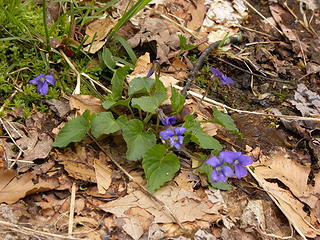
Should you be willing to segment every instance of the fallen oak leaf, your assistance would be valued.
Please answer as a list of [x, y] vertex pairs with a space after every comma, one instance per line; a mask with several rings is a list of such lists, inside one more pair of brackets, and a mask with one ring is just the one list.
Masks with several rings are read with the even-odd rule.
[[0, 203], [3, 202], [10, 204], [14, 203], [28, 195], [39, 192], [42, 192], [54, 189], [59, 187], [59, 183], [58, 179], [54, 178], [41, 179], [33, 173], [29, 172], [18, 176], [11, 170], [5, 170], [0, 172]]

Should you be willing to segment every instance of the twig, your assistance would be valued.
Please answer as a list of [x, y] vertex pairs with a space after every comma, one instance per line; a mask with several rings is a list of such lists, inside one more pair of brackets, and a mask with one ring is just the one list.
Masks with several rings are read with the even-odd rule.
[[145, 194], [157, 203], [167, 211], [173, 219], [179, 226], [181, 229], [185, 229], [184, 228], [179, 220], [175, 215], [168, 207], [168, 206], [156, 197], [149, 192], [144, 186], [135, 181], [135, 180], [125, 169], [108, 154], [97, 141], [94, 137], [90, 136], [91, 138], [106, 156], [108, 158], [122, 171], [125, 175], [139, 187], [144, 194]]
[[304, 75], [297, 80], [297, 82], [301, 81], [302, 79], [310, 75], [315, 73], [320, 72], [320, 69], [316, 70], [315, 70]]
[[[271, 114], [256, 112], [249, 111], [232, 108], [222, 103], [216, 101], [212, 99], [205, 97], [203, 97], [203, 95], [196, 93], [192, 91], [188, 91], [188, 95], [189, 94], [197, 98], [201, 99], [209, 105], [215, 105], [235, 112], [249, 114], [265, 116], [280, 118], [290, 119], [297, 120], [313, 121], [320, 122], [320, 118], [306, 117], [295, 116], [285, 115], [279, 115]], [[179, 86], [175, 85], [173, 85], [173, 87], [179, 90], [183, 90], [183, 88]]]
[[77, 77], [77, 83], [75, 88], [73, 92], [73, 94], [80, 94], [81, 77], [80, 73], [78, 71], [67, 56], [65, 54], [61, 49], [60, 52], [60, 53], [68, 64], [72, 70], [73, 70]]
[[182, 95], [185, 96], [187, 95], [187, 91], [189, 90], [191, 85], [195, 79], [195, 78], [197, 74], [200, 70], [205, 59], [210, 53], [213, 50], [218, 48], [223, 42], [223, 45], [228, 45], [226, 44], [240, 42], [242, 39], [241, 35], [236, 35], [229, 38], [224, 41], [223, 40], [217, 41], [211, 44], [204, 50], [195, 64], [193, 69], [187, 82], [181, 92]]
[[68, 235], [71, 236], [73, 231], [74, 216], [75, 206], [76, 187], [76, 183], [74, 181], [71, 189], [70, 210], [68, 225]]
[[36, 230], [26, 227], [15, 224], [9, 222], [3, 221], [0, 220], [0, 225], [4, 226], [2, 227], [7, 227], [13, 231], [22, 233], [28, 235], [35, 235], [45, 237], [51, 237], [54, 239], [66, 239], [75, 240], [80, 239], [64, 235], [60, 235]]

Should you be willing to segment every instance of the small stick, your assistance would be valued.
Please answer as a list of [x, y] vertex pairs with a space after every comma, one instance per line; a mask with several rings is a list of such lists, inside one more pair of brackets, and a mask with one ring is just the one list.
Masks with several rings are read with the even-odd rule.
[[76, 188], [76, 184], [74, 181], [71, 189], [70, 210], [68, 225], [68, 235], [71, 236], [73, 231], [74, 216], [75, 204]]
[[[204, 50], [195, 64], [188, 80], [181, 92], [181, 93], [184, 97], [187, 95], [187, 91], [189, 90], [191, 85], [195, 79], [196, 76], [199, 71], [200, 70], [205, 59], [210, 53], [213, 50], [218, 48], [223, 41], [222, 39], [211, 44]], [[236, 35], [234, 36], [233, 36], [224, 41], [223, 45], [225, 45], [231, 43], [240, 42], [242, 39], [241, 35]]]
[[[189, 94], [197, 98], [201, 99], [209, 105], [215, 105], [235, 112], [249, 114], [265, 116], [281, 118], [297, 120], [313, 121], [320, 122], [320, 118], [306, 117], [295, 116], [285, 115], [278, 115], [265, 113], [248, 111], [244, 110], [240, 110], [238, 109], [232, 108], [224, 104], [209, 98], [205, 97], [204, 98], [202, 94], [196, 93], [192, 91], [188, 91], [188, 95]], [[179, 90], [183, 90], [183, 88], [179, 86], [175, 85], [173, 85], [173, 87]]]

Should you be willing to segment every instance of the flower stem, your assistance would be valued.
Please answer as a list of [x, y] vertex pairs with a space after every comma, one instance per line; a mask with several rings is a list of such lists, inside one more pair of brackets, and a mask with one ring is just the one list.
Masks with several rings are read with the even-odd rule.
[[42, 0], [42, 4], [43, 16], [43, 20], [45, 32], [46, 38], [46, 48], [48, 52], [50, 49], [50, 42], [48, 29], [47, 18], [46, 4], [46, 0]]

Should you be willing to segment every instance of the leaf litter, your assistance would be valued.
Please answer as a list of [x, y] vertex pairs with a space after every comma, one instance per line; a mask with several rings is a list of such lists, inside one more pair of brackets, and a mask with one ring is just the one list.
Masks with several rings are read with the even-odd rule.
[[[50, 225], [50, 231], [66, 231], [68, 224], [67, 214], [70, 208], [70, 191], [72, 182], [76, 181], [78, 186], [75, 204], [75, 224], [79, 224], [75, 231], [87, 232], [98, 227], [103, 217], [107, 231], [95, 230], [96, 235], [86, 235], [91, 239], [97, 239], [104, 234], [111, 237], [123, 236], [141, 239], [146, 236], [152, 239], [170, 238], [175, 240], [180, 235], [190, 236], [192, 231], [197, 236], [207, 239], [235, 239], [236, 234], [242, 238], [250, 239], [291, 236], [290, 225], [302, 236], [316, 238], [319, 234], [319, 208], [320, 174], [313, 170], [312, 156], [307, 155], [310, 164], [301, 164], [292, 154], [305, 158], [300, 149], [289, 150], [281, 148], [265, 149], [261, 152], [255, 148], [252, 153], [256, 160], [252, 174], [253, 178], [238, 182], [239, 186], [228, 192], [203, 188], [201, 178], [189, 170], [183, 171], [172, 182], [154, 194], [169, 207], [186, 229], [187, 233], [179, 229], [167, 212], [140, 191], [133, 182], [128, 182], [101, 152], [88, 146], [91, 142], [88, 138], [84, 144], [75, 144], [75, 148], [68, 148], [61, 152], [51, 150], [52, 138], [52, 131], [58, 122], [39, 113], [35, 113], [24, 124], [18, 123], [12, 115], [2, 123], [4, 129], [11, 133], [11, 142], [1, 139], [0, 143], [5, 152], [1, 156], [5, 164], [15, 161], [19, 170], [1, 170], [0, 181], [0, 201], [8, 204], [1, 204], [1, 219], [15, 223], [24, 218], [45, 222], [50, 219], [56, 221], [55, 227]], [[164, 14], [177, 16], [189, 30], [199, 30], [212, 41], [216, 41], [216, 32], [220, 34], [219, 39], [223, 39], [226, 28], [230, 32], [236, 32], [239, 19], [247, 14], [243, 3], [237, 1], [237, 8], [227, 1], [215, 1], [229, 12], [223, 15], [231, 18], [231, 22], [219, 18], [215, 4], [199, 1], [194, 4], [181, 1], [180, 9], [173, 11], [174, 2], [157, 3]], [[187, 69], [187, 63], [177, 63], [177, 58], [169, 58], [167, 54], [178, 49], [179, 43], [176, 33], [181, 31], [192, 42], [192, 36], [168, 22], [161, 19], [159, 15], [154, 16], [151, 9], [144, 17], [135, 19], [135, 27], [143, 28], [130, 39], [133, 46], [154, 40], [157, 42], [157, 56], [163, 64], [173, 62], [182, 69]], [[281, 54], [287, 54], [287, 44], [279, 47], [267, 47], [252, 63], [253, 68], [261, 64], [263, 71], [268, 75], [275, 73], [288, 74], [289, 70], [280, 71], [281, 66], [287, 65], [290, 61], [271, 57], [274, 51], [281, 50]], [[319, 116], [318, 94], [307, 89], [306, 85], [300, 84], [291, 103], [304, 116]], [[92, 46], [88, 45], [86, 50], [97, 51], [105, 44], [104, 40], [113, 25], [113, 21], [106, 17], [89, 23], [85, 31], [89, 37], [87, 44], [94, 40]], [[272, 15], [293, 46], [292, 50], [301, 55], [303, 50], [313, 60], [316, 67], [320, 65], [308, 50], [307, 45], [298, 45], [301, 40], [291, 31], [283, 31], [293, 29], [279, 18], [280, 13], [270, 6]], [[73, 95], [69, 103], [72, 109], [77, 109], [78, 114], [87, 109], [98, 112], [103, 110], [98, 99], [83, 95]], [[105, 147], [123, 163], [126, 157], [116, 134], [105, 142]], [[148, 54], [139, 58], [133, 73], [129, 77], [128, 82], [134, 77], [146, 75], [151, 65]], [[316, 125], [311, 126], [298, 122], [296, 126], [300, 129], [301, 137], [309, 136], [308, 141], [317, 144]], [[210, 113], [203, 104], [192, 99], [189, 104], [199, 119], [208, 120]], [[162, 74], [161, 79], [166, 87], [179, 84], [178, 74]], [[70, 109], [60, 102], [51, 103], [55, 108], [58, 118], [66, 115]], [[127, 165], [126, 168], [140, 183], [145, 184], [141, 172], [133, 165]], [[212, 122], [210, 126], [201, 125], [212, 136], [221, 136], [221, 130]], [[251, 141], [250, 146], [254, 147], [264, 142], [274, 142], [272, 137]], [[219, 33], [219, 27], [208, 24], [223, 23], [224, 29]], [[21, 148], [20, 155], [12, 149], [15, 144]], [[319, 156], [316, 152], [318, 145], [314, 145], [314, 156]], [[252, 133], [247, 140], [255, 139]], [[295, 234], [292, 239], [302, 239]], [[103, 214], [97, 213], [97, 209], [103, 210]], [[311, 83], [318, 79], [312, 76]], [[48, 121], [55, 121], [48, 127]], [[261, 124], [258, 119], [253, 124]], [[265, 193], [273, 199], [273, 204]], [[283, 220], [282, 212], [288, 221]], [[210, 6], [207, 13], [205, 5]], [[30, 216], [29, 212], [33, 212], [35, 216]], [[271, 89], [270, 84], [264, 89]], [[316, 9], [314, 2], [311, 8]], [[26, 166], [25, 161], [32, 164]], [[26, 212], [25, 204], [29, 205]], [[267, 61], [271, 59], [272, 66]], [[259, 86], [260, 92], [264, 88]], [[203, 20], [209, 23], [204, 25]]]

